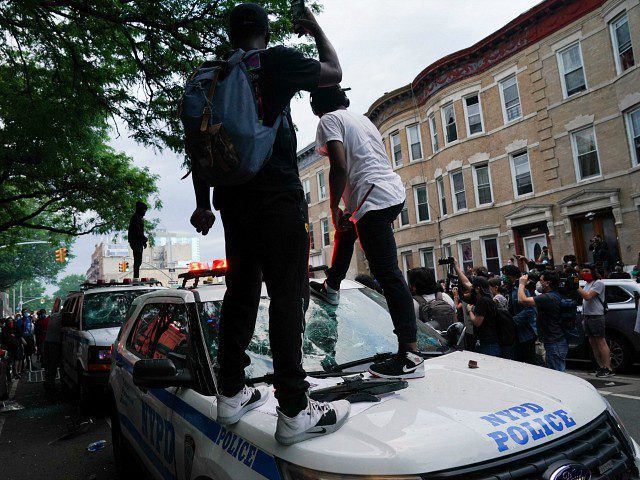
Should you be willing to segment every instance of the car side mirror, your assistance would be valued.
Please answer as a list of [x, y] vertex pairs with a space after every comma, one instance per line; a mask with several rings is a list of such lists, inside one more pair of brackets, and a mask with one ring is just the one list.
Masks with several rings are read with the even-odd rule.
[[185, 367], [179, 374], [174, 363], [171, 359], [141, 359], [134, 364], [133, 373], [133, 383], [137, 386], [144, 389], [155, 388], [182, 387], [190, 387], [192, 383], [192, 378], [190, 372]]

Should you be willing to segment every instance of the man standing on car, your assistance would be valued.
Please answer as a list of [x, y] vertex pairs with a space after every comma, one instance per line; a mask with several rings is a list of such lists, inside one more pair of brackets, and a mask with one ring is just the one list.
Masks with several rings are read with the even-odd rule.
[[[275, 394], [279, 402], [276, 440], [286, 445], [338, 430], [348, 417], [351, 405], [344, 401], [321, 403], [307, 398], [308, 385], [302, 363], [302, 343], [305, 326], [305, 312], [309, 302], [308, 264], [309, 246], [307, 204], [298, 174], [295, 131], [290, 114], [286, 113], [276, 135], [271, 158], [252, 180], [236, 187], [215, 187], [214, 206], [220, 211], [225, 233], [225, 244], [228, 267], [226, 278], [227, 289], [221, 311], [218, 358], [219, 363], [217, 420], [226, 425], [236, 423], [244, 413], [263, 404], [268, 398], [271, 389], [265, 387], [253, 388], [245, 386], [245, 368], [252, 362], [246, 352], [253, 335], [263, 279], [270, 297], [269, 318], [269, 334], [273, 361]], [[267, 48], [269, 41], [269, 22], [267, 12], [257, 4], [241, 4], [232, 9], [229, 18], [229, 39], [234, 49], [260, 50], [245, 61], [256, 92], [264, 125], [273, 125], [280, 114], [286, 111], [290, 101], [300, 89], [310, 91], [322, 86], [337, 85], [343, 76], [335, 50], [308, 8], [295, 26], [297, 32], [310, 34], [315, 39], [320, 61], [305, 57], [300, 51], [282, 46]], [[206, 234], [214, 222], [207, 183], [193, 176], [197, 207], [190, 221], [198, 231]]]
[[611, 353], [605, 337], [605, 286], [597, 272], [596, 268], [590, 265], [585, 265], [581, 272], [581, 277], [586, 283], [585, 287], [579, 287], [578, 292], [583, 300], [582, 308], [584, 332], [588, 339], [599, 368], [595, 375], [598, 377], [607, 377], [615, 375], [611, 368]]
[[547, 367], [559, 371], [564, 372], [566, 368], [566, 358], [568, 351], [568, 344], [562, 327], [561, 306], [561, 297], [557, 291], [559, 284], [559, 276], [557, 272], [552, 270], [544, 270], [541, 275], [539, 283], [536, 289], [540, 295], [533, 297], [528, 297], [525, 288], [529, 280], [526, 274], [520, 277], [517, 298], [521, 306], [535, 306], [537, 313], [537, 319], [538, 332], [544, 345], [546, 352]]
[[[393, 222], [401, 212], [406, 198], [406, 192], [401, 179], [392, 169], [379, 131], [367, 117], [346, 110], [350, 103], [344, 91], [338, 86], [317, 89], [311, 95], [311, 107], [320, 120], [317, 131], [316, 147], [319, 153], [329, 157], [330, 165], [329, 181], [330, 187], [330, 205], [333, 224], [336, 231], [332, 264], [324, 283], [312, 282], [310, 286], [312, 292], [334, 305], [338, 305], [340, 284], [345, 277], [352, 257], [355, 241], [359, 239], [372, 273], [379, 282], [386, 298], [398, 343], [398, 354], [390, 359], [372, 365], [369, 370], [375, 376], [385, 378], [419, 378], [424, 376], [423, 358], [417, 353], [417, 329], [412, 296], [406, 281], [398, 266], [396, 245], [393, 232]], [[343, 199], [346, 211], [342, 210], [339, 205]]]
[[139, 272], [142, 261], [142, 255], [143, 251], [147, 246], [147, 238], [144, 234], [144, 217], [148, 208], [146, 204], [140, 201], [137, 201], [135, 207], [135, 213], [131, 216], [128, 231], [128, 241], [133, 253], [134, 261], [133, 265], [134, 271], [133, 278], [139, 278]]

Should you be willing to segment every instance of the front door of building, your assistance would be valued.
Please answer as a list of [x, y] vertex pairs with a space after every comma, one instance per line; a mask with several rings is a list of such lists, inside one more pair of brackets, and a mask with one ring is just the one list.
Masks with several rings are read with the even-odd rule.
[[573, 237], [577, 260], [580, 263], [587, 263], [593, 261], [593, 256], [589, 248], [594, 235], [598, 234], [604, 239], [608, 246], [610, 258], [608, 262], [614, 262], [620, 259], [617, 231], [613, 215], [610, 210], [605, 210], [596, 212], [588, 217], [584, 216], [576, 217], [572, 218]]
[[547, 238], [545, 234], [540, 235], [536, 235], [523, 238], [524, 251], [524, 255], [530, 260], [536, 262], [541, 253], [544, 246], [548, 246], [547, 243]]

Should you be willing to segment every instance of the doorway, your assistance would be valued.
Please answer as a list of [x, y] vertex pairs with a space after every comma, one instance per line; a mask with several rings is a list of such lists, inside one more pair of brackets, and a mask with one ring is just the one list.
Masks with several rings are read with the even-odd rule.
[[610, 257], [609, 262], [613, 263], [620, 260], [617, 230], [613, 215], [610, 210], [591, 212], [586, 215], [571, 218], [572, 226], [574, 246], [578, 263], [588, 263], [593, 261], [593, 256], [589, 248], [592, 239], [597, 233], [607, 243]]

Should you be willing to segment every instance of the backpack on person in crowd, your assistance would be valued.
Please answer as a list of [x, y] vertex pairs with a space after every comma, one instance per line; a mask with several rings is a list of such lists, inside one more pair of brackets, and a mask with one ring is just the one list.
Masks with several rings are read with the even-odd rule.
[[225, 186], [242, 184], [252, 179], [270, 158], [278, 129], [288, 111], [288, 106], [278, 116], [272, 127], [264, 126], [259, 115], [260, 94], [250, 79], [246, 63], [260, 50], [244, 51], [238, 48], [227, 61], [206, 62], [196, 69], [186, 82], [183, 95], [178, 110], [184, 130], [185, 149], [191, 163], [191, 170], [210, 186]]
[[507, 309], [499, 308], [499, 306], [495, 304], [496, 315], [495, 320], [496, 332], [499, 345], [504, 347], [513, 346], [517, 340], [515, 324], [513, 317]]
[[419, 304], [419, 320], [425, 323], [428, 323], [437, 330], [444, 331], [456, 321], [456, 313], [452, 306], [443, 299], [442, 292], [436, 292], [433, 300], [428, 301], [423, 296], [415, 295], [414, 298]]
[[560, 312], [561, 328], [567, 340], [569, 341], [577, 339], [579, 336], [577, 329], [578, 315], [577, 302], [571, 298], [564, 297], [557, 293], [552, 294], [552, 295], [560, 305]]

